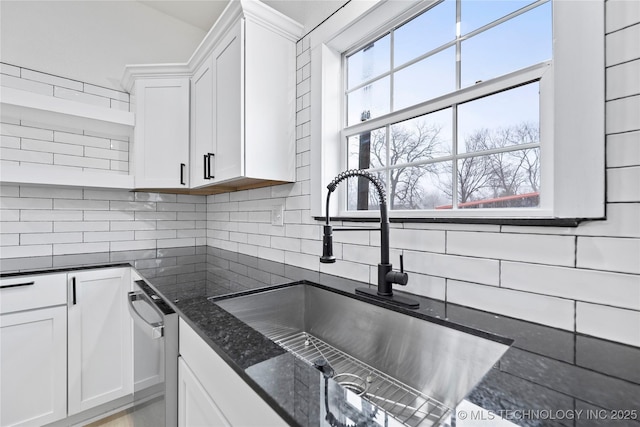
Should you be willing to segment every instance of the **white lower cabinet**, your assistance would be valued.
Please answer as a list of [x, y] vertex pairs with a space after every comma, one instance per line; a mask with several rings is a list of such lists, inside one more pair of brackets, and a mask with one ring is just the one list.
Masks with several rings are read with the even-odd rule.
[[69, 416], [133, 393], [132, 319], [128, 310], [127, 293], [131, 287], [131, 268], [106, 268], [69, 273], [68, 338], [68, 370], [69, 374], [68, 405]]
[[67, 347], [66, 343], [67, 325], [66, 306], [60, 306], [0, 315], [0, 426], [38, 426], [65, 418], [67, 401], [66, 384], [67, 379], [66, 362]]
[[221, 411], [197, 379], [195, 375], [184, 361], [182, 357], [179, 357], [178, 369], [179, 383], [178, 399], [179, 397], [178, 427], [213, 426], [232, 426], [224, 416]]
[[287, 426], [286, 422], [188, 325], [180, 318], [179, 333], [179, 371], [178, 410], [180, 427], [254, 426], [258, 427]]

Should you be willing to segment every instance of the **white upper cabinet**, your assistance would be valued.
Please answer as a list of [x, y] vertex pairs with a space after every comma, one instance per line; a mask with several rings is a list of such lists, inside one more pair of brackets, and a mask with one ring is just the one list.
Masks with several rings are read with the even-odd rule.
[[[270, 185], [274, 183], [295, 181], [295, 137], [296, 43], [302, 34], [302, 26], [258, 1], [239, 0], [231, 2], [186, 64], [176, 64], [127, 66], [123, 83], [126, 88], [136, 87], [137, 117], [134, 144], [136, 163], [142, 157], [144, 164], [135, 163], [136, 188], [156, 188], [193, 189], [205, 194]], [[173, 165], [168, 164], [170, 159], [175, 163], [178, 156], [178, 151], [161, 155], [147, 153], [154, 144], [178, 150], [174, 139], [186, 134], [182, 114], [178, 121], [176, 108], [184, 108], [182, 103], [170, 103], [172, 108], [162, 106], [167, 100], [161, 96], [153, 103], [140, 94], [140, 85], [155, 84], [169, 76], [190, 76], [191, 102], [185, 110], [190, 124], [190, 165], [186, 165], [191, 182], [182, 185], [169, 178]], [[153, 157], [159, 169], [147, 166]], [[153, 174], [162, 170], [161, 179]]]
[[134, 132], [131, 156], [135, 178], [135, 188], [142, 189], [189, 188], [189, 78], [141, 78], [136, 81], [134, 92], [136, 100], [135, 108], [137, 121]]

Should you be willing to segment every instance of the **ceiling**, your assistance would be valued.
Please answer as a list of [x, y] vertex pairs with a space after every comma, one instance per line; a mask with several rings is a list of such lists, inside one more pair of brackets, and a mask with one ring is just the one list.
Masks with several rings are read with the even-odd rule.
[[[228, 0], [0, 0], [0, 61], [14, 65], [122, 91], [120, 83], [126, 64], [185, 63], [227, 5]], [[264, 0], [266, 4], [303, 25], [305, 34], [345, 4], [348, 0]]]

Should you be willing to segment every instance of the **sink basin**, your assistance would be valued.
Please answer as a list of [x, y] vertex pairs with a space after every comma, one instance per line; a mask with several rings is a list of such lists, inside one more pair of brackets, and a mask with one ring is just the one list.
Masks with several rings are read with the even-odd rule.
[[405, 425], [415, 426], [435, 425], [444, 419], [500, 358], [513, 341], [414, 313], [409, 314], [369, 303], [350, 294], [303, 281], [301, 283], [261, 290], [253, 293], [213, 299], [216, 304], [304, 360], [311, 364], [321, 359], [327, 361], [334, 380], [380, 407]]

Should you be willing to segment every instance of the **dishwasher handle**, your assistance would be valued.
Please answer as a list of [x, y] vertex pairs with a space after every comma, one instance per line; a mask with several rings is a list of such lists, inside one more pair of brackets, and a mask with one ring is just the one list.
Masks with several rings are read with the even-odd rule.
[[152, 339], [158, 339], [164, 337], [164, 322], [151, 322], [144, 318], [135, 306], [134, 301], [142, 301], [149, 305], [152, 309], [158, 313], [161, 318], [163, 317], [162, 313], [156, 306], [146, 293], [142, 291], [132, 291], [128, 293], [128, 297], [129, 309], [134, 320], [135, 321], [149, 331], [149, 333]]

